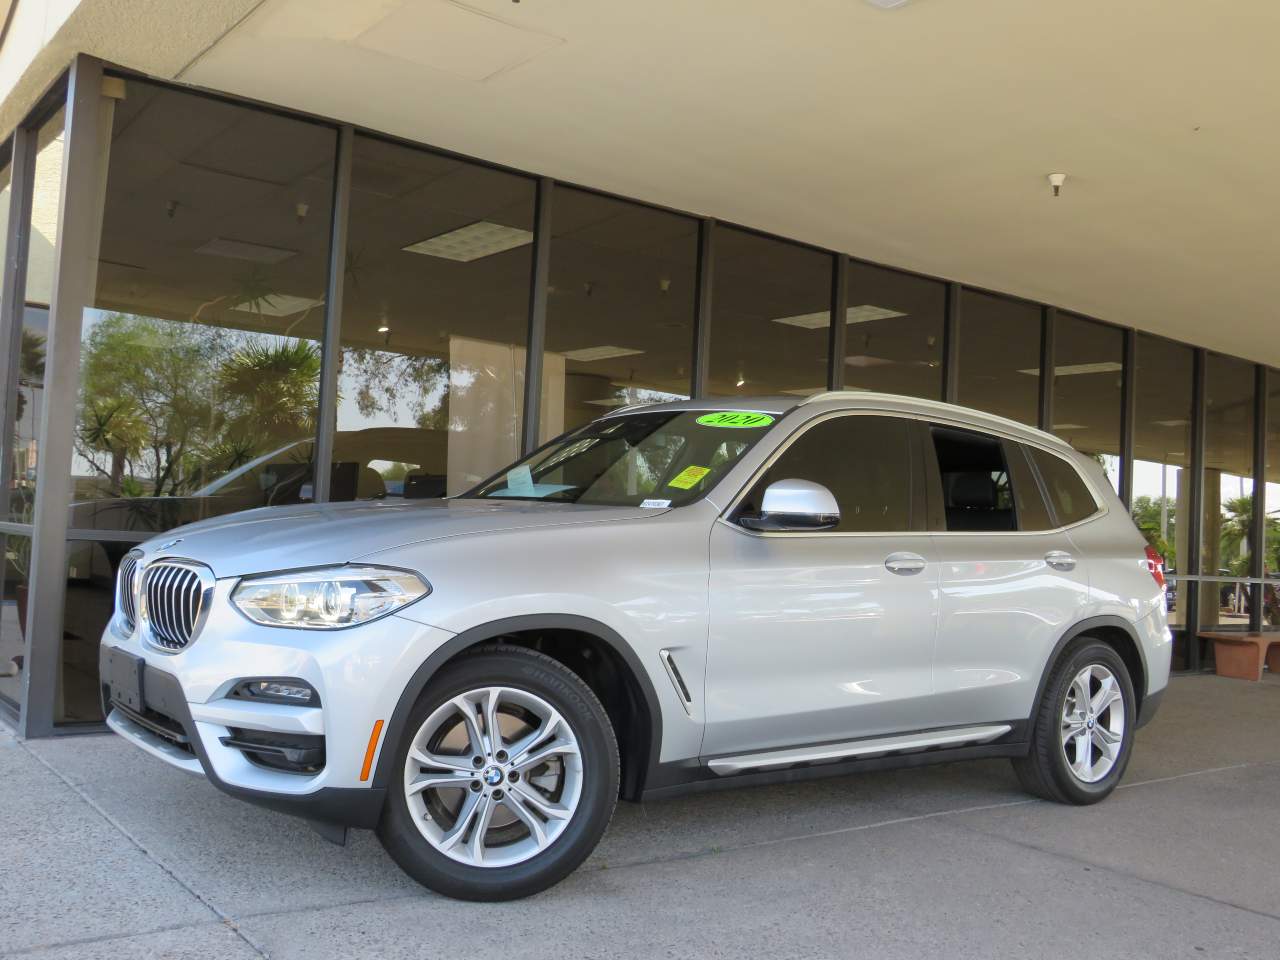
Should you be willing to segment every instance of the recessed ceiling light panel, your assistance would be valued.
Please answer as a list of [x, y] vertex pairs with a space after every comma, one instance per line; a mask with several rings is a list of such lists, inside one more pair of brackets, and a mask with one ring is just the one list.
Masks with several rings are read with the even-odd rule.
[[284, 294], [269, 294], [254, 301], [241, 304], [232, 309], [236, 312], [277, 317], [288, 317], [322, 305], [323, 299], [307, 298]]
[[532, 242], [533, 234], [527, 230], [487, 221], [479, 221], [406, 246], [402, 250], [459, 262], [470, 262], [523, 246]]
[[275, 264], [296, 256], [299, 251], [238, 240], [216, 237], [195, 250], [199, 253], [268, 264]]
[[[898, 317], [905, 317], [905, 313], [869, 304], [847, 307], [846, 322], [851, 324]], [[827, 328], [830, 324], [830, 311], [820, 311], [800, 315], [778, 318], [773, 318], [774, 322], [809, 329]]]
[[567, 351], [562, 354], [566, 359], [582, 362], [590, 362], [640, 354], [645, 351], [636, 349], [607, 345], [583, 348]]
[[[1102, 362], [1085, 363], [1056, 366], [1054, 372], [1056, 376], [1066, 376], [1116, 372], [1123, 371], [1122, 363], [1108, 361]], [[1028, 375], [1039, 376], [1039, 370], [1035, 368], [1027, 368], [1017, 371]]]

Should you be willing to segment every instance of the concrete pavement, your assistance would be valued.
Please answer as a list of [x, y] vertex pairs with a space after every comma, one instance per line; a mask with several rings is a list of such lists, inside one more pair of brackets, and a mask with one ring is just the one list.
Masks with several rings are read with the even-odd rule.
[[1277, 957], [1280, 945], [1280, 677], [1257, 684], [1201, 676], [1176, 678], [1157, 720], [1142, 732], [1123, 789], [1101, 806], [1078, 810], [1030, 800], [1020, 792], [1006, 761], [978, 762], [688, 797], [641, 806], [622, 804], [598, 852], [575, 875], [545, 895], [513, 904], [460, 904], [435, 896], [405, 879], [369, 833], [356, 833], [346, 849], [329, 845], [299, 821], [237, 802], [195, 777], [167, 768], [111, 736], [80, 736], [22, 743], [0, 730], [0, 956], [40, 958], [218, 958], [445, 957], [500, 954], [506, 957], [1017, 957]]

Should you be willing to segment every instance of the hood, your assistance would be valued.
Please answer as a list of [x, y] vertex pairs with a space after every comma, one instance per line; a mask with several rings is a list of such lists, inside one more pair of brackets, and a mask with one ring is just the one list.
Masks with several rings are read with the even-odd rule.
[[375, 553], [409, 544], [475, 534], [532, 529], [569, 524], [651, 518], [667, 511], [635, 507], [618, 507], [497, 500], [428, 500], [420, 501], [376, 501], [264, 508], [207, 520], [169, 531], [142, 545], [149, 557], [168, 556], [186, 558], [208, 564], [218, 578], [348, 562]]

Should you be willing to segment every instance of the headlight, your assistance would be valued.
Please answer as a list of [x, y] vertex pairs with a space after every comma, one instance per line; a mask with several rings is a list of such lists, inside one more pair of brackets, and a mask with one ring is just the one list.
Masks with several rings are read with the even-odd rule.
[[309, 629], [336, 629], [368, 622], [391, 613], [428, 594], [431, 586], [415, 575], [405, 571], [373, 567], [347, 567], [343, 566], [242, 579], [233, 592], [231, 600], [248, 619], [263, 625]]

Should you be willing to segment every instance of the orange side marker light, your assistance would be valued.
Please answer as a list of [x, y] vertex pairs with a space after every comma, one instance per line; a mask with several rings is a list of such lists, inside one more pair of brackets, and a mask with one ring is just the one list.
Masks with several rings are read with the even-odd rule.
[[374, 724], [368, 744], [360, 776], [360, 782], [367, 782], [370, 776], [372, 764], [383, 726], [385, 722], [380, 718]]

